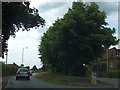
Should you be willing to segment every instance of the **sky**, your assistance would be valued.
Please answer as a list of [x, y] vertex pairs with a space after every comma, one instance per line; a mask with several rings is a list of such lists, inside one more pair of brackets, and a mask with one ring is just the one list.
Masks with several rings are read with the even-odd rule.
[[[8, 41], [8, 64], [10, 64], [14, 62], [18, 65], [21, 65], [22, 61], [22, 51], [24, 47], [24, 51], [23, 62], [25, 66], [30, 66], [31, 68], [35, 65], [38, 67], [36, 68], [40, 68], [42, 63], [41, 62], [38, 55], [38, 45], [40, 44], [41, 38], [46, 31], [48, 30], [49, 26], [51, 26], [58, 17], [60, 18], [64, 17], [63, 16], [68, 10], [71, 7], [73, 0], [59, 0], [59, 3], [58, 0], [54, 1], [55, 0], [41, 0], [43, 1], [37, 0], [31, 0], [31, 7], [34, 7], [38, 9], [39, 11], [40, 16], [44, 18], [46, 21], [46, 25], [42, 28], [34, 29], [34, 28], [29, 31], [30, 32], [24, 31], [25, 32], [20, 31], [16, 33], [16, 37], [15, 38], [11, 37], [10, 38]], [[103, 10], [107, 12], [107, 19], [106, 19], [109, 24], [109, 27], [113, 28], [114, 27], [115, 27], [117, 31], [115, 35], [118, 37], [118, 4], [118, 0], [114, 1], [116, 0], [97, 0], [97, 1], [98, 6], [99, 4], [100, 10]], [[83, 0], [83, 2], [85, 2], [96, 1], [96, 0]]]

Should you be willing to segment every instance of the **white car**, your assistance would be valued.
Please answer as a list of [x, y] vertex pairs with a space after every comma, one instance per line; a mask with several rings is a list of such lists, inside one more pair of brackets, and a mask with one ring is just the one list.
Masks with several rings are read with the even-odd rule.
[[28, 78], [26, 79], [30, 80], [30, 73], [28, 69], [26, 68], [19, 68], [16, 73], [16, 80], [18, 80], [20, 78]]

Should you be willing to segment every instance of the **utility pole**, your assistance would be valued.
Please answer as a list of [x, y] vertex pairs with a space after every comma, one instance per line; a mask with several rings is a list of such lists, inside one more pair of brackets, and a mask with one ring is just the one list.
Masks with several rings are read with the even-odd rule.
[[83, 2], [83, 0], [77, 0], [77, 2]]
[[106, 61], [107, 65], [107, 73], [108, 71], [109, 65], [109, 61], [108, 50], [110, 49], [107, 49], [107, 63]]
[[24, 48], [22, 48], [22, 64], [23, 64], [24, 52]]
[[[22, 63], [23, 65], [24, 55], [24, 46], [22, 49]], [[26, 50], [28, 47], [25, 47]]]
[[6, 47], [5, 50], [6, 59], [6, 63], [7, 65], [8, 53], [8, 41], [5, 42]]
[[7, 65], [8, 53], [8, 49], [6, 49], [6, 55], [5, 53], [6, 57], [6, 63]]

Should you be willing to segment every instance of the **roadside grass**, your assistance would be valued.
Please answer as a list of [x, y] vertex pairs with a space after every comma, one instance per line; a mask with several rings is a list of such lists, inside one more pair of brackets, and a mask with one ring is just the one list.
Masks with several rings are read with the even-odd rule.
[[36, 78], [43, 81], [49, 82], [55, 84], [62, 85], [73, 86], [88, 87], [93, 87], [91, 86], [96, 87], [110, 87], [108, 88], [113, 87], [111, 84], [102, 82], [97, 80], [97, 84], [95, 85], [91, 83], [91, 78], [89, 77], [81, 77], [71, 76], [61, 75], [57, 73], [43, 72], [41, 72], [34, 77]]
[[34, 77], [36, 77], [38, 79], [49, 82], [55, 84], [68, 85], [79, 86], [83, 86], [84, 87], [90, 85], [90, 78], [88, 77], [82, 77], [68, 76], [58, 74], [54, 73], [44, 72], [42, 72], [38, 74]]

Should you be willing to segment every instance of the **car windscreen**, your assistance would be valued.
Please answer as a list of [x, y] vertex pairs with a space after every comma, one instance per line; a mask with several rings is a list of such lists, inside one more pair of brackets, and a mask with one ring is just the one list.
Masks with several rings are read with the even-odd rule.
[[19, 69], [19, 72], [28, 72], [28, 70], [26, 69]]

